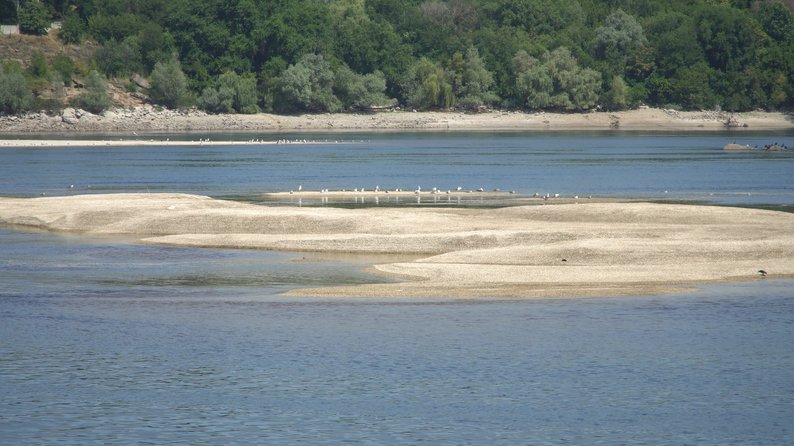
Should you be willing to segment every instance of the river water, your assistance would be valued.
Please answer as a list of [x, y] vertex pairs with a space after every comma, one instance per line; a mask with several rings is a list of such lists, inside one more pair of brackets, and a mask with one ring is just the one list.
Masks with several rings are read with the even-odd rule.
[[[785, 445], [794, 443], [794, 281], [765, 279], [708, 287], [687, 295], [545, 300], [363, 299], [312, 299], [283, 297], [280, 293], [294, 287], [375, 282], [363, 267], [382, 258], [342, 257], [322, 262], [297, 261], [303, 254], [145, 246], [114, 238], [95, 238], [0, 228], [0, 444], [430, 444], [517, 445], [608, 444]], [[794, 146], [794, 134], [718, 134], [678, 136], [666, 134], [425, 134], [367, 135], [279, 135], [272, 138], [329, 139], [321, 144], [263, 146], [9, 149], [0, 152], [0, 196], [26, 196], [169, 190], [266, 203], [260, 193], [298, 188], [450, 187], [515, 189], [520, 194], [539, 192], [769, 207], [787, 210], [794, 204], [794, 157], [790, 154], [722, 153], [725, 142], [764, 144], [776, 141]]]

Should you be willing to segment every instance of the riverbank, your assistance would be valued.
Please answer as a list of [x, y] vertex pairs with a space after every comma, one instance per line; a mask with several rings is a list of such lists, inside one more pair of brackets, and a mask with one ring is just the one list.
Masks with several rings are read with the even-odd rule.
[[230, 132], [253, 133], [302, 132], [417, 131], [567, 131], [592, 130], [665, 131], [718, 131], [727, 129], [744, 130], [781, 130], [794, 129], [794, 118], [790, 114], [765, 112], [730, 113], [709, 111], [703, 112], [680, 112], [672, 110], [646, 108], [619, 112], [565, 113], [494, 111], [480, 113], [391, 111], [363, 113], [318, 114], [290, 116], [268, 114], [242, 115], [212, 115], [199, 111], [176, 111], [143, 106], [135, 108], [110, 110], [98, 115], [79, 110], [67, 109], [60, 114], [52, 115], [37, 113], [20, 116], [0, 116], [0, 135], [51, 134], [105, 134], [128, 135], [137, 133], [186, 132]]
[[642, 203], [598, 203], [522, 206], [497, 209], [425, 208], [363, 208], [359, 209], [267, 207], [182, 194], [113, 194], [25, 199], [0, 198], [0, 224], [91, 235], [125, 235], [146, 243], [182, 246], [258, 249], [317, 253], [394, 254], [414, 259], [374, 265], [373, 271], [401, 281], [390, 283], [292, 290], [289, 294], [304, 296], [451, 297], [562, 297], [672, 293], [706, 283], [762, 279], [758, 270], [768, 271], [766, 279], [794, 277], [794, 214], [751, 209]]

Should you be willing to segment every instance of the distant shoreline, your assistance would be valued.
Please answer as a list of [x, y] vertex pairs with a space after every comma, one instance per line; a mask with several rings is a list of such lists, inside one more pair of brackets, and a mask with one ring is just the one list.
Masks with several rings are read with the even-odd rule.
[[[25, 135], [40, 136], [102, 134], [136, 141], [136, 134], [181, 133], [193, 134], [230, 132], [264, 136], [282, 133], [383, 132], [424, 131], [652, 131], [668, 132], [759, 131], [794, 130], [794, 115], [776, 112], [731, 113], [711, 111], [689, 112], [647, 108], [618, 112], [560, 113], [500, 111], [491, 111], [480, 113], [389, 111], [365, 113], [312, 114], [288, 116], [261, 113], [252, 115], [213, 115], [198, 111], [159, 110], [149, 105], [132, 109], [113, 109], [98, 115], [69, 108], [60, 115], [37, 113], [20, 116], [0, 116], [0, 142], [13, 138], [22, 139]], [[159, 141], [180, 144], [185, 142]]]

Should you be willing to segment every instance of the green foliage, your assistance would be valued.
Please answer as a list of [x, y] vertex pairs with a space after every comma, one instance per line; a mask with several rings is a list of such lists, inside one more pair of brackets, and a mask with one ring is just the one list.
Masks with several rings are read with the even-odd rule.
[[608, 89], [604, 94], [601, 100], [601, 105], [607, 110], [614, 111], [627, 109], [629, 98], [629, 93], [628, 88], [624, 80], [619, 76], [615, 76], [610, 83]]
[[72, 78], [74, 71], [74, 64], [71, 58], [63, 54], [61, 54], [56, 56], [53, 60], [52, 65], [53, 70], [58, 74], [62, 83], [71, 84]]
[[279, 97], [276, 104], [277, 108], [283, 111], [336, 112], [341, 110], [343, 103], [333, 94], [333, 88], [335, 76], [327, 60], [321, 55], [307, 54], [296, 63], [285, 70], [279, 80]]
[[73, 11], [71, 11], [64, 15], [61, 28], [58, 35], [61, 41], [67, 44], [80, 44], [82, 40], [84, 31], [84, 25], [81, 19], [77, 13]]
[[208, 87], [204, 89], [198, 101], [198, 106], [210, 112], [219, 113], [233, 113], [254, 114], [260, 111], [257, 105], [257, 89], [256, 80], [252, 73], [247, 73], [241, 76], [232, 71], [225, 73], [218, 77], [215, 88]]
[[44, 54], [40, 51], [34, 51], [31, 57], [31, 61], [30, 65], [28, 69], [29, 74], [35, 79], [48, 80], [50, 76], [48, 66]]
[[779, 1], [763, 2], [759, 10], [759, 19], [766, 33], [772, 38], [778, 41], [794, 41], [794, 12]]
[[[28, 14], [44, 5], [44, 27], [49, 25], [49, 11], [62, 18], [61, 41], [74, 44], [88, 36], [102, 45], [96, 54], [96, 66], [110, 77], [150, 73], [158, 62], [167, 63], [175, 52], [182, 64], [190, 91], [205, 92], [208, 108], [240, 109], [217, 85], [220, 76], [231, 71], [256, 79], [258, 104], [266, 110], [293, 111], [326, 111], [359, 106], [372, 100], [366, 95], [378, 91], [383, 80], [387, 95], [415, 108], [474, 108], [501, 100], [501, 106], [574, 110], [590, 108], [595, 94], [610, 107], [624, 107], [616, 94], [617, 78], [624, 82], [626, 107], [640, 103], [695, 108], [720, 105], [727, 109], [794, 108], [794, 13], [782, 0], [574, 0], [203, 0], [87, 0], [29, 0], [23, 3]], [[525, 69], [515, 70], [514, 58], [520, 51], [526, 52]], [[326, 64], [305, 61], [304, 56], [322, 54]], [[565, 47], [569, 58], [555, 52]], [[549, 62], [554, 53], [561, 64]], [[468, 56], [473, 47], [478, 55]], [[570, 70], [569, 59], [577, 66]]]
[[166, 62], [158, 62], [155, 64], [151, 74], [151, 83], [150, 96], [157, 102], [170, 108], [182, 107], [189, 100], [188, 96], [187, 79], [181, 68], [179, 60], [174, 57]]
[[500, 98], [491, 90], [494, 86], [494, 76], [486, 67], [476, 47], [469, 47], [463, 57], [459, 53], [453, 54], [452, 65], [453, 90], [459, 107], [472, 110], [484, 106], [492, 105], [498, 102]]
[[452, 107], [455, 102], [453, 89], [443, 68], [439, 65], [426, 58], [423, 58], [409, 68], [405, 84], [403, 88], [407, 96], [407, 103], [412, 107], [420, 109], [446, 109]]
[[100, 113], [110, 107], [111, 103], [107, 88], [107, 82], [101, 74], [94, 70], [89, 73], [85, 91], [78, 97], [76, 102], [78, 106], [93, 113]]
[[19, 67], [10, 64], [6, 64], [0, 67], [0, 112], [14, 114], [29, 109], [33, 103], [33, 95], [31, 89], [28, 87], [27, 82]]
[[619, 9], [607, 17], [603, 26], [596, 29], [595, 42], [596, 55], [610, 64], [613, 70], [622, 74], [627, 63], [637, 50], [648, 43], [641, 26], [634, 17]]
[[110, 40], [122, 41], [128, 37], [136, 35], [144, 26], [144, 19], [139, 15], [128, 13], [123, 13], [116, 15], [109, 15], [99, 14], [93, 15], [89, 18], [87, 23], [88, 33], [97, 40], [104, 43]]
[[98, 48], [95, 54], [95, 58], [97, 66], [101, 72], [110, 77], [125, 76], [141, 70], [142, 66], [140, 59], [140, 53], [136, 47], [135, 42], [128, 40], [120, 43], [111, 39]]
[[377, 71], [369, 74], [360, 74], [354, 73], [348, 66], [344, 65], [337, 69], [335, 75], [333, 91], [342, 103], [343, 108], [347, 109], [364, 108], [375, 106], [383, 106], [387, 104], [389, 100], [384, 93], [386, 88], [386, 82], [383, 73]]
[[47, 33], [47, 29], [50, 27], [52, 15], [45, 4], [38, 0], [28, 0], [21, 4], [18, 15], [19, 21], [20, 32], [27, 34], [38, 35], [43, 35]]
[[525, 100], [525, 105], [532, 109], [548, 108], [566, 110], [585, 110], [593, 107], [596, 103], [600, 93], [601, 77], [599, 73], [593, 70], [579, 67], [578, 63], [567, 48], [561, 47], [549, 53], [544, 53], [540, 59], [533, 58], [523, 51], [516, 55], [514, 62], [518, 90]]

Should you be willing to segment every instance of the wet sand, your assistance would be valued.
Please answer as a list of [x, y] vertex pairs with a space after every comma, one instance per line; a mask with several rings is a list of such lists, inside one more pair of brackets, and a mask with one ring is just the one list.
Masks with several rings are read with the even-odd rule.
[[[522, 206], [495, 209], [431, 208], [369, 208], [351, 209], [327, 208], [269, 207], [181, 194], [111, 194], [23, 199], [0, 198], [0, 224], [92, 235], [122, 235], [136, 237], [140, 242], [178, 246], [237, 248], [319, 253], [407, 255], [416, 260], [375, 264], [370, 269], [389, 278], [390, 283], [292, 290], [289, 294], [302, 296], [407, 297], [565, 297], [657, 294], [675, 292], [708, 283], [794, 277], [794, 214], [741, 208], [643, 203], [595, 203]], [[765, 279], [758, 275], [761, 268], [769, 273]]]

